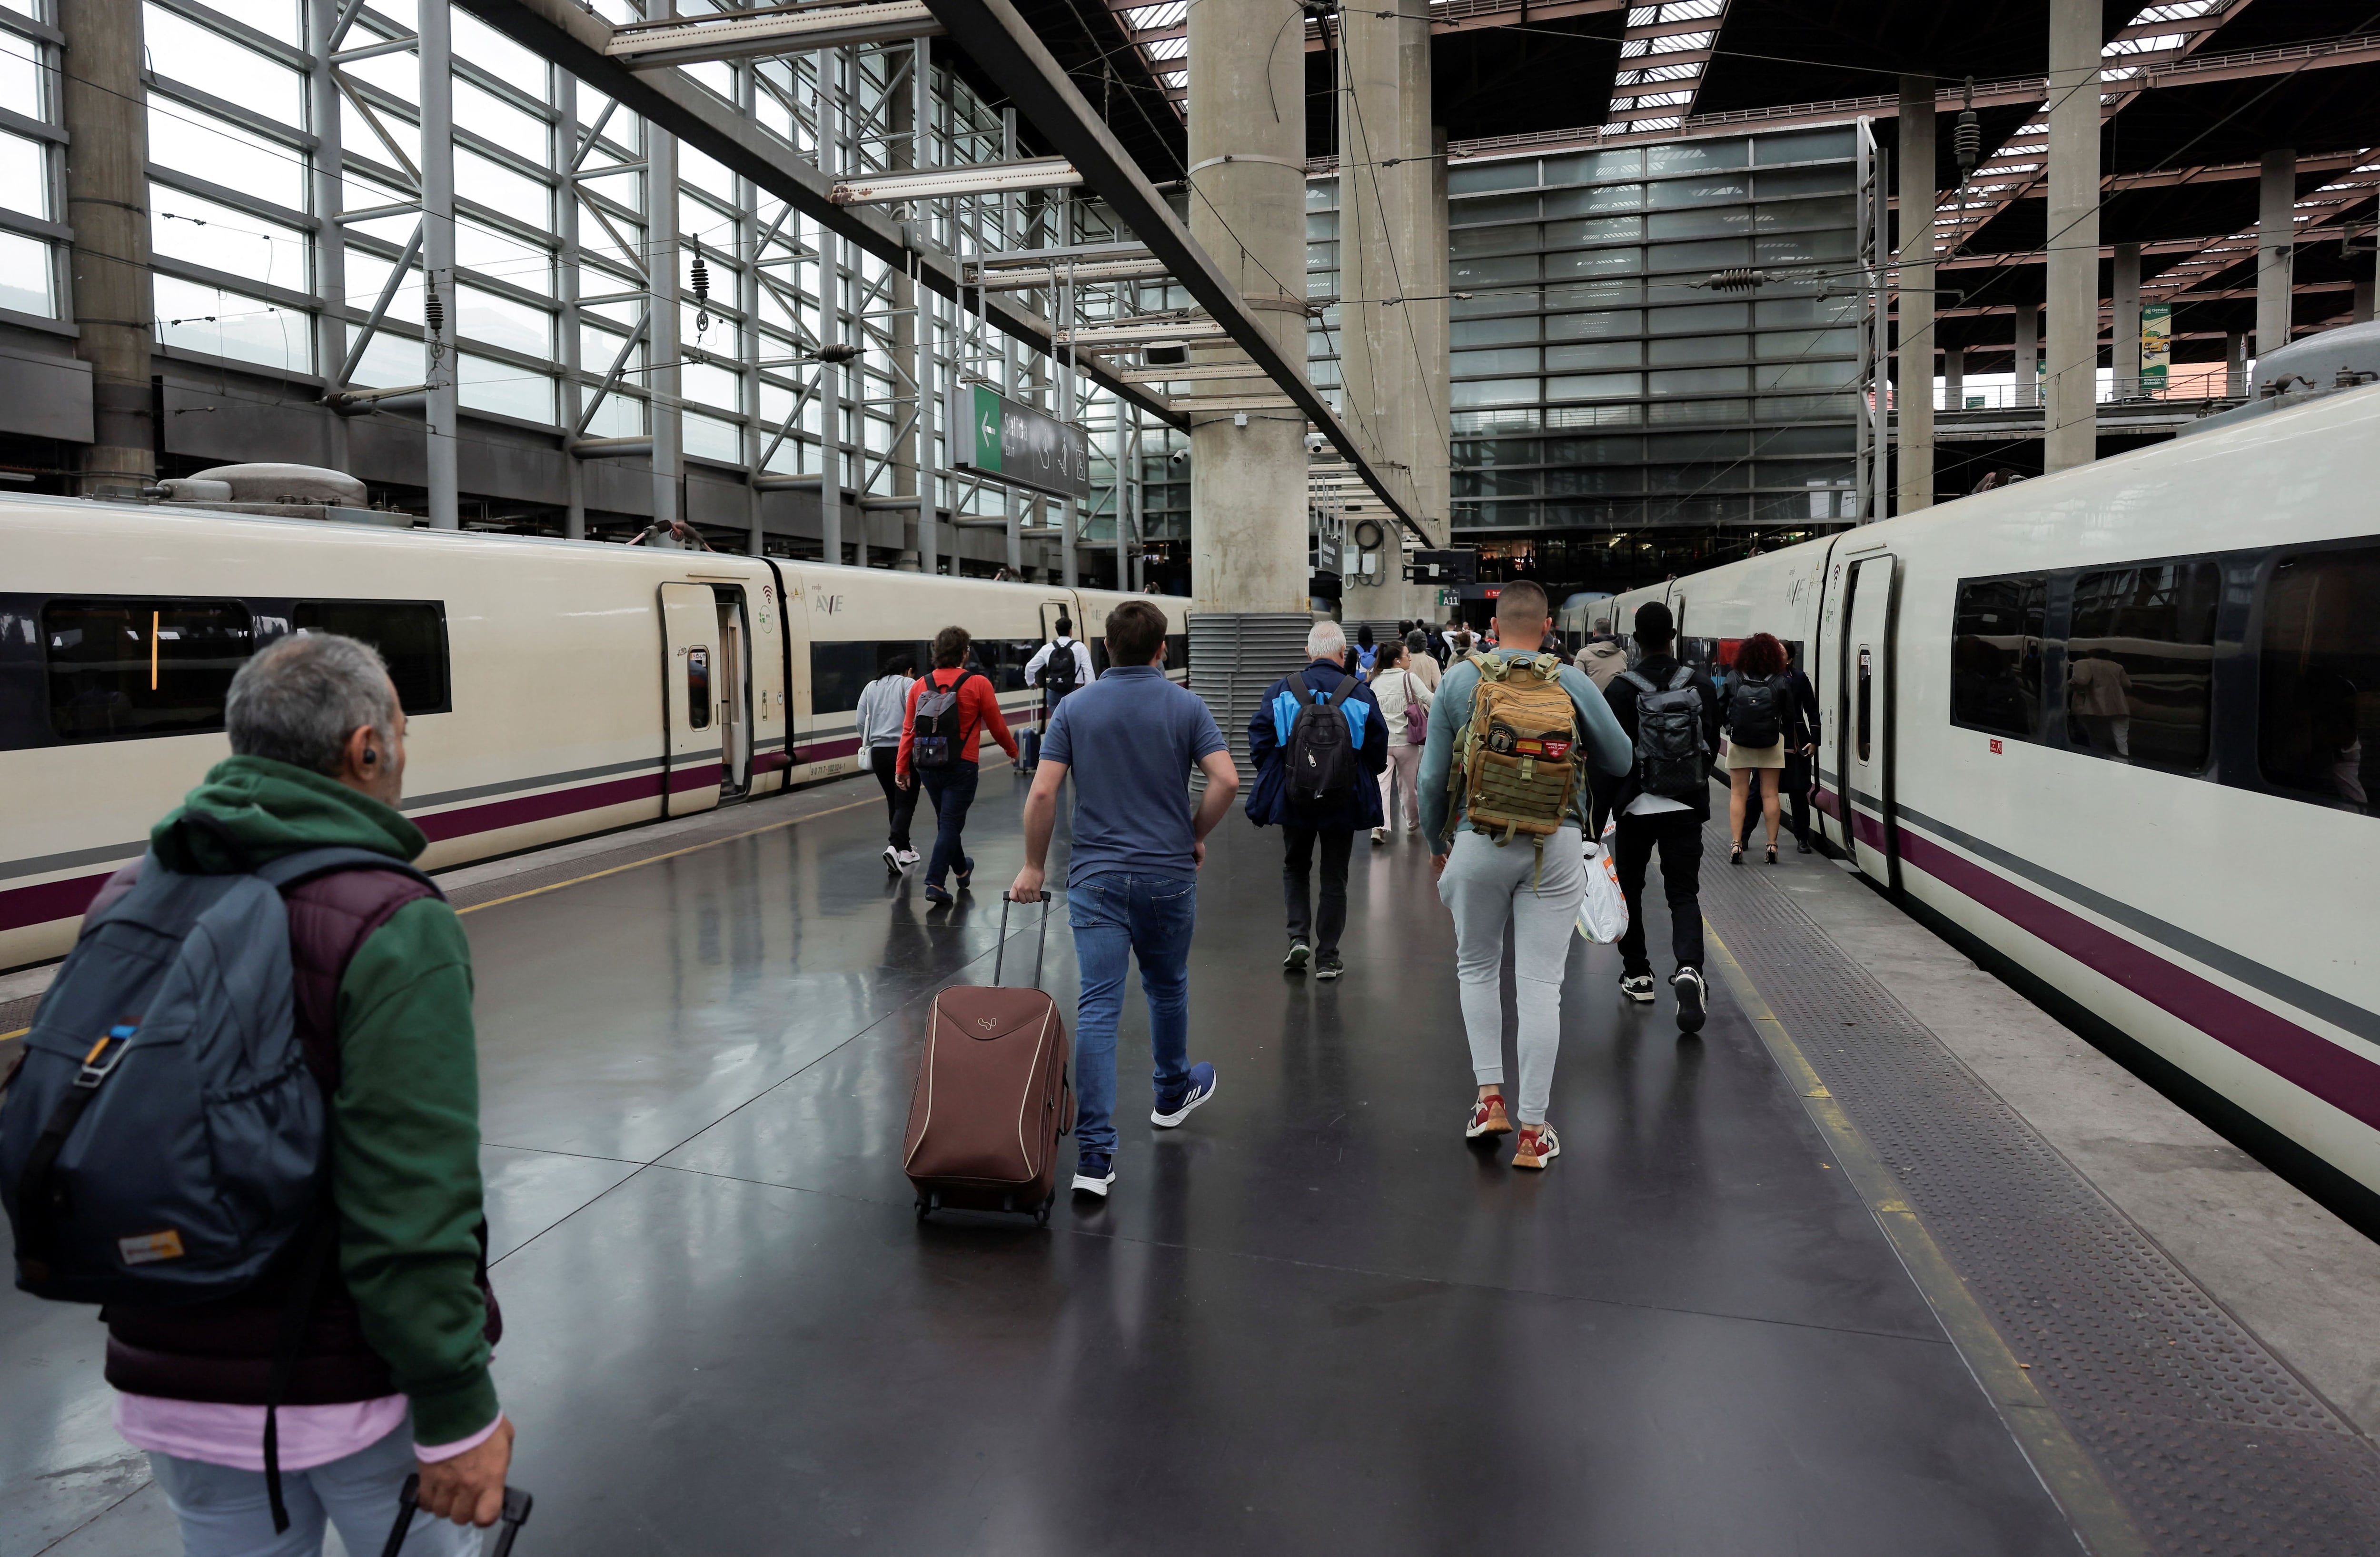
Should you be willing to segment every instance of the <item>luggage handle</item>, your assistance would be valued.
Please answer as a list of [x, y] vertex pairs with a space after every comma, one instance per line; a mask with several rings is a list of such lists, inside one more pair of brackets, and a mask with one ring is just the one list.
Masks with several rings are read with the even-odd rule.
[[[508, 1485], [504, 1488], [498, 1538], [487, 1557], [507, 1557], [521, 1526], [525, 1524], [533, 1507], [533, 1498], [528, 1491]], [[419, 1474], [408, 1474], [402, 1488], [396, 1518], [381, 1557], [398, 1557], [419, 1506]]]
[[[1046, 962], [1046, 938], [1049, 914], [1052, 900], [1052, 893], [1045, 888], [1040, 900], [1043, 910], [1037, 930], [1037, 951], [1036, 968], [1032, 987], [1039, 988]], [[999, 942], [996, 949], [993, 985], [997, 986], [1001, 983], [1008, 930], [1010, 906], [1014, 900], [1011, 893], [1003, 891], [1002, 897], [1002, 908]]]

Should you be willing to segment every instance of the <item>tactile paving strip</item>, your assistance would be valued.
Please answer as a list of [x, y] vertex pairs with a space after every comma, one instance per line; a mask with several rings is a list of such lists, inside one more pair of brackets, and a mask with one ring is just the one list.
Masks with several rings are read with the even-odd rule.
[[[1834, 1096], [1885, 1162], [1977, 1300], [2159, 1553], [2367, 1557], [2380, 1551], [2380, 1450], [2340, 1417], [2171, 1260], [1788, 897], [1757, 871], [1704, 870], [1703, 908]], [[1723, 829], [1714, 825], [1705, 858], [1724, 847]]]

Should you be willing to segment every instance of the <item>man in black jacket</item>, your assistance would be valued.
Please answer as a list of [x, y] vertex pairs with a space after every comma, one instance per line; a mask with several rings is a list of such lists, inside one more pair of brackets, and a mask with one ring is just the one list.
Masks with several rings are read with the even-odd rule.
[[1794, 664], [1792, 645], [1785, 642], [1786, 675], [1790, 690], [1786, 707], [1785, 765], [1782, 771], [1754, 769], [1750, 774], [1745, 810], [1746, 822], [1738, 845], [1748, 848], [1761, 811], [1760, 786], [1764, 781], [1782, 785], [1781, 798], [1790, 802], [1798, 853], [1813, 853], [1809, 836], [1811, 771], [1820, 719], [1818, 699], [1810, 679]]
[[[1646, 955], [1643, 911], [1645, 870], [1658, 845], [1672, 926], [1672, 948], [1677, 968], [1671, 979], [1681, 1028], [1691, 1033], [1703, 1027], [1708, 1005], [1703, 973], [1704, 944], [1697, 891], [1703, 826], [1711, 812], [1707, 775], [1718, 748], [1720, 724], [1718, 694], [1706, 673], [1693, 669], [1688, 684], [1701, 700], [1705, 781], [1682, 795], [1658, 795], [1644, 788], [1641, 762], [1613, 784], [1605, 807], [1617, 814], [1615, 866], [1628, 907], [1629, 925], [1619, 944], [1623, 962], [1621, 991], [1632, 1001], [1648, 1004], [1656, 999], [1651, 961]], [[1647, 686], [1665, 690], [1681, 666], [1673, 655], [1675, 623], [1668, 605], [1655, 601], [1639, 608], [1633, 623], [1633, 646], [1641, 656], [1633, 669], [1610, 680], [1604, 695], [1633, 747], [1637, 746], [1640, 701]]]

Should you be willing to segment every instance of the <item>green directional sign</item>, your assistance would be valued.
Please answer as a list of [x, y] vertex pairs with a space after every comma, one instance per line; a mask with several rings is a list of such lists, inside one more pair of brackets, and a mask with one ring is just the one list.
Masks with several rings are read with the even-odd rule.
[[955, 468], [976, 471], [1007, 484], [1062, 498], [1090, 499], [1091, 493], [1087, 433], [1031, 406], [1003, 395], [988, 384], [961, 384], [951, 389], [946, 405], [951, 462]]

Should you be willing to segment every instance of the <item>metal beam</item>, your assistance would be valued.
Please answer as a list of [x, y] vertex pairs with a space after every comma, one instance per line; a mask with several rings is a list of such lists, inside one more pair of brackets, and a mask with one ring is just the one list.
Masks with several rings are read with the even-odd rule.
[[[945, 297], [960, 298], [957, 259], [933, 250], [909, 256], [909, 227], [864, 206], [835, 205], [830, 195], [834, 179], [797, 158], [792, 148], [759, 128], [756, 122], [674, 70], [639, 68], [606, 55], [615, 29], [569, 0], [456, 0], [457, 4], [503, 33], [666, 130], [892, 267], [912, 264], [926, 286]], [[1007, 300], [992, 299], [985, 310], [992, 326], [1044, 355], [1054, 350], [1049, 322]], [[1086, 363], [1084, 371], [1107, 388], [1177, 428], [1186, 421], [1162, 400], [1103, 367]]]
[[1075, 187], [1083, 182], [1082, 175], [1060, 157], [1013, 163], [965, 164], [917, 171], [905, 170], [872, 174], [834, 183], [830, 197], [838, 204], [905, 202], [908, 201]]
[[1192, 236], [1008, 0], [928, 0], [947, 32], [993, 79], [1000, 81], [1052, 147], [1079, 169], [1122, 223], [1162, 262], [1191, 296], [1366, 480], [1384, 505], [1418, 536], [1424, 532], [1373, 466], [1370, 454], [1304, 373], [1280, 352], [1245, 298]]
[[846, 45], [900, 41], [940, 31], [921, 0], [884, 0], [880, 3], [788, 6], [780, 14], [722, 21], [685, 19], [627, 25], [615, 29], [603, 52], [607, 56], [642, 69], [693, 63], [799, 53]]

